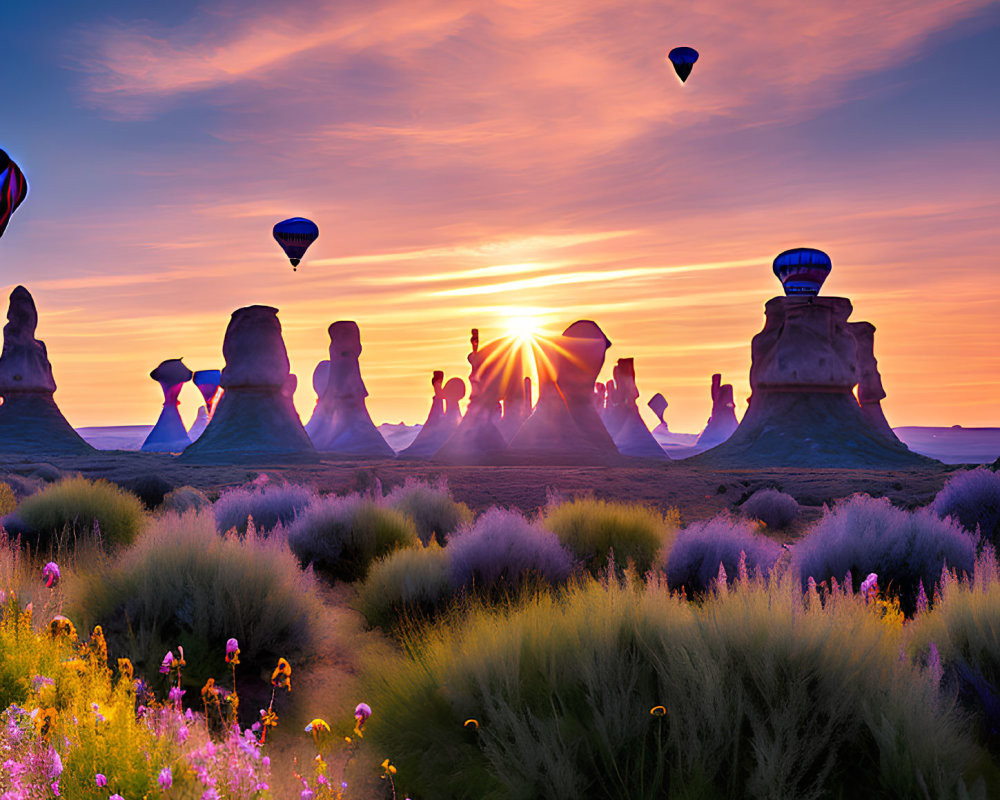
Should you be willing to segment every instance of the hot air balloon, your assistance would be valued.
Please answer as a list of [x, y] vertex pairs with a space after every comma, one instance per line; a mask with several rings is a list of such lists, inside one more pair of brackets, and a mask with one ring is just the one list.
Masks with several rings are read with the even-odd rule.
[[832, 263], [830, 257], [822, 251], [811, 248], [800, 247], [784, 251], [776, 257], [773, 263], [773, 271], [782, 283], [786, 295], [816, 295], [832, 269]]
[[0, 150], [0, 236], [2, 236], [14, 211], [26, 197], [28, 190], [27, 182], [22, 172], [5, 151]]
[[310, 220], [304, 218], [296, 217], [281, 221], [274, 226], [273, 235], [288, 257], [294, 270], [310, 245], [318, 238], [319, 232], [318, 226]]
[[682, 46], [674, 48], [668, 53], [668, 57], [682, 83], [685, 82], [691, 73], [694, 63], [698, 60], [699, 54], [696, 50], [690, 47]]

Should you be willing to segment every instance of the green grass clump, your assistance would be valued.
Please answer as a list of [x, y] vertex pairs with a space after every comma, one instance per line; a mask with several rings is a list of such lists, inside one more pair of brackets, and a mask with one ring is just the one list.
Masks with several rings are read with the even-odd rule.
[[899, 658], [902, 627], [884, 624], [858, 597], [846, 596], [826, 604], [805, 603], [797, 586], [743, 582], [737, 589], [710, 596], [700, 606], [684, 602], [660, 585], [641, 591], [589, 581], [556, 597], [543, 593], [513, 612], [481, 609], [439, 625], [409, 643], [408, 653], [366, 675], [370, 703], [388, 712], [370, 721], [370, 739], [397, 764], [399, 788], [416, 799], [473, 797], [489, 800], [512, 797], [665, 798], [912, 798], [959, 796], [968, 783], [973, 797], [985, 797], [985, 788], [972, 770], [979, 751], [927, 672]]
[[605, 569], [612, 549], [616, 563], [625, 565], [630, 559], [639, 571], [644, 573], [658, 563], [657, 554], [669, 548], [679, 526], [679, 514], [675, 508], [664, 514], [651, 507], [590, 498], [578, 498], [547, 507], [541, 521], [543, 526], [556, 533], [562, 543], [584, 562], [588, 571], [595, 576]]
[[243, 663], [270, 670], [278, 657], [291, 658], [310, 651], [315, 642], [318, 605], [309, 577], [303, 573], [281, 537], [261, 537], [251, 528], [244, 537], [217, 535], [211, 511], [160, 516], [128, 551], [115, 562], [105, 559], [85, 571], [76, 571], [66, 583], [67, 615], [86, 627], [102, 623], [113, 653], [130, 658], [138, 670], [152, 679], [152, 686], [160, 686], [159, 666], [165, 653], [183, 645], [187, 663], [184, 678], [199, 689], [207, 678], [219, 674], [228, 638], [238, 638]]
[[7, 482], [0, 482], [0, 518], [14, 511], [18, 504], [14, 490]]
[[372, 561], [398, 548], [411, 546], [419, 542], [413, 521], [403, 513], [380, 505], [370, 497], [354, 494], [345, 496], [330, 496], [318, 499], [303, 510], [287, 528], [288, 545], [304, 566], [311, 564], [319, 571], [337, 580], [352, 581], [364, 578]]
[[404, 513], [414, 521], [418, 535], [422, 543], [426, 545], [434, 538], [439, 545], [444, 545], [448, 536], [462, 526], [472, 522], [473, 516], [469, 508], [463, 503], [456, 502], [449, 493], [446, 482], [442, 480], [435, 483], [425, 482], [408, 477], [404, 483], [392, 489], [384, 499], [385, 504]]
[[449, 563], [447, 551], [431, 541], [431, 545], [401, 548], [374, 562], [360, 588], [357, 606], [370, 625], [392, 630], [402, 624], [432, 618], [455, 594], [449, 578]]
[[167, 493], [159, 507], [159, 512], [171, 512], [181, 514], [190, 510], [201, 510], [210, 508], [212, 503], [205, 493], [191, 486], [181, 486]]
[[105, 547], [115, 547], [127, 545], [134, 541], [142, 528], [146, 517], [141, 501], [130, 493], [103, 479], [92, 481], [80, 476], [63, 479], [24, 499], [18, 508], [16, 514], [39, 547], [44, 548], [57, 541], [64, 547], [73, 548], [77, 541], [94, 539], [95, 523], [99, 531], [101, 541]]

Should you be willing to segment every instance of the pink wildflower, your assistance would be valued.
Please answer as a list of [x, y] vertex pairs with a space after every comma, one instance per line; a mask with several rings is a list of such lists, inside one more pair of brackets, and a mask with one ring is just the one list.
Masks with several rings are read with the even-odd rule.
[[43, 566], [42, 571], [42, 576], [45, 581], [46, 588], [52, 588], [59, 582], [61, 575], [58, 565], [54, 562], [50, 561]]
[[108, 781], [105, 775], [101, 773], [97, 773], [95, 776], [95, 782], [97, 786], [102, 788], [107, 786]]
[[172, 774], [170, 766], [166, 766], [159, 772], [158, 779], [159, 785], [162, 791], [165, 791], [171, 787], [172, 783]]
[[877, 577], [877, 573], [871, 572], [861, 584], [860, 591], [866, 602], [870, 602], [874, 599], [878, 592]]

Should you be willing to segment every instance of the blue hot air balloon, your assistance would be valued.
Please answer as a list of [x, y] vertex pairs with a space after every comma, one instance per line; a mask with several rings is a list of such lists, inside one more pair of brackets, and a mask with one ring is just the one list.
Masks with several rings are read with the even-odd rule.
[[776, 257], [773, 263], [773, 271], [781, 282], [787, 296], [800, 295], [816, 295], [833, 267], [831, 259], [825, 252], [811, 248], [800, 247], [784, 251]]
[[690, 47], [682, 46], [673, 48], [667, 55], [682, 83], [685, 82], [691, 73], [693, 66], [699, 57], [699, 52]]
[[0, 150], [0, 236], [2, 236], [14, 211], [26, 197], [28, 190], [27, 182], [22, 172], [5, 151]]
[[273, 235], [288, 257], [294, 270], [300, 262], [308, 247], [318, 238], [319, 232], [318, 226], [310, 220], [304, 218], [296, 217], [281, 221], [274, 226]]

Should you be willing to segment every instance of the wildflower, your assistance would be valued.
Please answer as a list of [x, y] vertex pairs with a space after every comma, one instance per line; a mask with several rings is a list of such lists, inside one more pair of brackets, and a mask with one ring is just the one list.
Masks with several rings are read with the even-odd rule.
[[95, 775], [95, 782], [97, 786], [101, 788], [106, 787], [108, 782], [106, 776], [100, 772]]
[[110, 800], [125, 800], [123, 796], [117, 793], [114, 793], [116, 794], [111, 795], [109, 799]]
[[36, 674], [31, 680], [33, 691], [40, 692], [43, 687], [54, 685], [54, 680], [45, 676], [39, 675]]
[[175, 658], [171, 649], [166, 654], [163, 659], [160, 667], [159, 672], [163, 674], [168, 674], [175, 664]]
[[158, 781], [161, 791], [165, 791], [171, 787], [172, 783], [172, 774], [170, 766], [166, 766], [159, 772]]
[[233, 638], [228, 638], [226, 646], [226, 654], [225, 659], [226, 663], [230, 663], [235, 665], [239, 663], [238, 657], [240, 652], [237, 639]]
[[379, 765], [383, 768], [383, 773], [382, 777], [385, 778], [391, 775], [396, 774], [397, 770], [395, 766], [391, 764], [389, 759], [387, 758]]
[[371, 715], [371, 709], [369, 705], [365, 703], [360, 703], [356, 706], [355, 711], [356, 725], [353, 732], [359, 737], [363, 738], [362, 730], [366, 721]]
[[129, 658], [118, 658], [117, 661], [118, 668], [121, 678], [127, 681], [131, 681], [134, 674], [134, 668]]
[[928, 599], [922, 580], [919, 581], [918, 592], [916, 602], [916, 613], [920, 614], [927, 611], [929, 606]]
[[51, 761], [47, 770], [47, 775], [50, 780], [57, 779], [63, 771], [63, 765], [58, 752], [52, 749], [50, 753], [50, 757]]
[[290, 679], [291, 669], [288, 661], [283, 658], [279, 658], [277, 666], [272, 673], [271, 681], [273, 686], [278, 688], [285, 687], [290, 693], [291, 689]]
[[62, 615], [57, 615], [50, 620], [49, 629], [49, 633], [53, 638], [65, 636], [72, 641], [77, 640], [77, 633], [74, 625], [68, 618]]
[[469, 728], [470, 727], [477, 729], [479, 728], [479, 724], [477, 720], [473, 718], [469, 718], [463, 723], [463, 727]]
[[182, 697], [186, 692], [186, 690], [181, 690], [178, 686], [174, 686], [169, 690], [168, 697], [170, 701], [174, 703], [176, 707], [180, 710]]
[[33, 721], [38, 736], [46, 740], [56, 720], [57, 713], [54, 707], [50, 707], [43, 709], [37, 708], [32, 711], [30, 716]]
[[860, 591], [866, 602], [870, 602], [874, 599], [878, 592], [877, 577], [877, 573], [871, 572], [861, 584]]
[[650, 709], [650, 714], [653, 716], [659, 716], [661, 717], [666, 715], [666, 709], [663, 705], [658, 705]]
[[331, 729], [328, 723], [324, 720], [320, 718], [315, 718], [306, 726], [304, 730], [312, 733], [315, 742], [318, 748], [320, 736], [325, 733], [329, 733]]
[[42, 569], [42, 576], [47, 588], [53, 588], [59, 582], [61, 575], [58, 565], [54, 562], [47, 562]]

